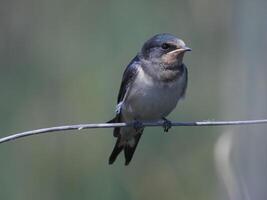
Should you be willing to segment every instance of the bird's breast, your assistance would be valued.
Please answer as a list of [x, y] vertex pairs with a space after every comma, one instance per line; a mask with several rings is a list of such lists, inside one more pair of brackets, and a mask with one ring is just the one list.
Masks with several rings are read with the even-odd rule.
[[124, 104], [122, 108], [123, 114], [125, 118], [131, 120], [135, 119], [140, 120], [157, 120], [168, 115], [175, 107], [180, 97], [181, 97], [184, 86], [186, 80], [183, 76], [172, 82], [167, 82], [169, 83], [164, 82], [156, 81], [149, 76], [141, 69], [140, 70], [136, 78], [125, 99]]

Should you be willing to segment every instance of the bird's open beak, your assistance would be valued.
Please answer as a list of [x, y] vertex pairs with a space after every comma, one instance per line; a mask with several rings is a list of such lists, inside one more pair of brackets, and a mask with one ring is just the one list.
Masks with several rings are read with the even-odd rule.
[[184, 47], [182, 48], [176, 49], [168, 53], [169, 54], [173, 54], [173, 53], [177, 54], [188, 51], [192, 51], [192, 49], [188, 47]]

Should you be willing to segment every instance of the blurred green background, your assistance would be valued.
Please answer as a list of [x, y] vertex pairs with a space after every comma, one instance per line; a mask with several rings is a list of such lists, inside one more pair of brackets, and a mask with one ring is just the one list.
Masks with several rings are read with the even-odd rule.
[[[266, 51], [266, 1], [197, 0], [137, 1], [42, 0], [2, 0], [0, 4], [0, 49], [1, 53], [0, 68], [0, 137], [18, 132], [57, 125], [105, 122], [113, 117], [119, 87], [124, 68], [140, 49], [144, 41], [155, 34], [165, 32], [171, 33], [183, 39], [193, 50], [184, 57], [189, 70], [189, 84], [186, 98], [168, 118], [174, 121], [186, 121], [216, 119], [244, 119], [248, 116], [244, 110], [250, 104], [246, 99], [249, 84], [256, 84], [257, 79], [249, 79], [251, 63], [247, 64], [247, 60], [262, 63]], [[219, 127], [200, 128], [192, 127], [173, 127], [168, 134], [163, 134], [162, 128], [147, 128], [130, 165], [125, 168], [122, 155], [113, 166], [108, 166], [108, 158], [115, 142], [111, 129], [72, 131], [73, 134], [54, 133], [21, 139], [0, 145], [0, 199], [40, 200], [55, 199], [171, 199], [206, 200], [217, 199], [221, 190], [214, 162], [214, 146], [223, 129]], [[265, 91], [266, 85], [257, 89]]]

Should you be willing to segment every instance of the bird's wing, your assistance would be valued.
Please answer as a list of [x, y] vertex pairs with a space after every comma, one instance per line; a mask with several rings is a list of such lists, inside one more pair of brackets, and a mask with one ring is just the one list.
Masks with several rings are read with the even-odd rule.
[[[140, 61], [137, 55], [129, 64], [126, 68], [124, 72], [120, 88], [117, 100], [116, 112], [116, 116], [111, 120], [107, 122], [110, 123], [116, 123], [121, 122], [121, 107], [126, 94], [129, 89], [134, 81], [136, 77], [138, 72], [138, 68], [140, 67]], [[120, 128], [118, 127], [114, 128], [113, 136], [117, 138], [120, 132]]]
[[118, 104], [123, 101], [124, 98], [127, 91], [131, 86], [135, 79], [138, 72], [138, 68], [140, 67], [140, 61], [137, 55], [129, 64], [126, 68], [124, 72], [120, 88], [118, 96], [117, 101]]
[[184, 86], [182, 90], [181, 98], [184, 99], [186, 94], [187, 85], [188, 81], [188, 72], [187, 68], [185, 64], [183, 64], [183, 68], [185, 75], [185, 82]]

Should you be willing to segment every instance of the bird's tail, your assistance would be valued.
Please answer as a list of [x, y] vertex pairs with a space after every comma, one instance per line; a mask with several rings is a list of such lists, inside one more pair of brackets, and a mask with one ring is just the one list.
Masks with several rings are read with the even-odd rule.
[[137, 146], [139, 141], [142, 134], [142, 131], [136, 134], [133, 139], [134, 139], [134, 141], [130, 141], [134, 143], [134, 145], [130, 145], [129, 143], [125, 142], [121, 142], [121, 138], [120, 134], [117, 134], [117, 140], [113, 150], [109, 158], [109, 164], [113, 164], [117, 157], [123, 149], [124, 151], [125, 161], [125, 165], [128, 165], [130, 162], [132, 158]]

